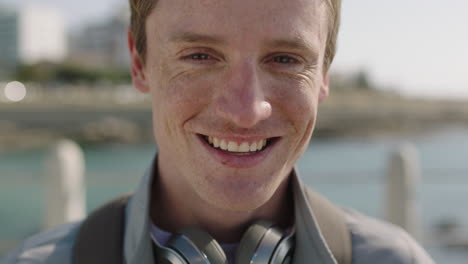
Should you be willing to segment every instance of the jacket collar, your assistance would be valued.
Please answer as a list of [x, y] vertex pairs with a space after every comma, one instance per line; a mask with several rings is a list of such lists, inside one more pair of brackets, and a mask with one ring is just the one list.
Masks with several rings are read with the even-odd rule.
[[295, 215], [295, 227], [296, 231], [295, 238], [296, 242], [293, 263], [294, 264], [319, 263], [324, 264], [337, 264], [335, 259], [323, 236], [311, 206], [304, 190], [305, 186], [302, 182], [295, 168], [290, 175], [292, 182], [293, 188]]
[[[124, 253], [125, 263], [129, 264], [154, 263], [152, 244], [150, 234], [150, 224], [149, 211], [151, 188], [153, 176], [157, 178], [157, 158], [154, 159], [153, 165], [146, 172], [135, 192], [129, 202], [126, 209], [126, 217], [124, 247]], [[291, 174], [294, 197], [295, 209], [295, 219], [296, 241], [293, 264], [305, 264], [314, 262], [324, 264], [337, 264], [330, 250], [323, 237], [304, 190], [304, 186], [302, 182], [294, 169]]]

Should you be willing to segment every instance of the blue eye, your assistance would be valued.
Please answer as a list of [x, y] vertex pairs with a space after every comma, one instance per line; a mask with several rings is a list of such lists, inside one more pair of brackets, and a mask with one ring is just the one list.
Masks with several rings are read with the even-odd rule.
[[202, 53], [195, 53], [197, 54], [193, 54], [189, 56], [190, 59], [197, 60], [208, 60], [213, 58], [209, 55]]
[[273, 62], [277, 63], [286, 64], [292, 63], [296, 63], [299, 62], [295, 59], [289, 56], [281, 55], [283, 56], [277, 56], [272, 59]]

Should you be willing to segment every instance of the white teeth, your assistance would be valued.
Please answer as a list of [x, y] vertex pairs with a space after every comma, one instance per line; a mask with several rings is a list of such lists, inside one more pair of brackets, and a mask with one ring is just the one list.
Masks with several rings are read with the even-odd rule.
[[220, 147], [222, 150], [229, 150], [227, 148], [227, 144], [225, 140], [221, 140]]
[[257, 150], [261, 150], [263, 147], [263, 140], [261, 140], [257, 142]]
[[208, 143], [214, 147], [217, 148], [231, 152], [243, 153], [254, 152], [262, 150], [266, 145], [267, 143], [267, 139], [263, 139], [256, 142], [251, 143], [247, 142], [243, 142], [239, 144], [237, 142], [231, 141], [222, 140], [218, 138], [209, 136], [207, 139]]
[[250, 151], [253, 152], [257, 151], [257, 144], [255, 141], [254, 144], [253, 142], [251, 146], [250, 144]]
[[250, 148], [248, 143], [247, 142], [243, 142], [240, 146], [238, 150], [240, 152], [249, 152]]
[[230, 141], [228, 144], [228, 151], [233, 152], [238, 152], [239, 147], [238, 146], [236, 142], [234, 142]]

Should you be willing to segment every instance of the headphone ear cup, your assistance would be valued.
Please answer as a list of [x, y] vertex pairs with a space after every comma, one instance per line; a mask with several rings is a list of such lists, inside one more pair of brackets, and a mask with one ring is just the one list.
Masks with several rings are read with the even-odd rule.
[[235, 263], [238, 264], [252, 263], [254, 261], [253, 263], [268, 263], [277, 245], [281, 240], [282, 236], [281, 232], [277, 229], [273, 227], [273, 224], [267, 221], [259, 221], [252, 225], [246, 232], [242, 238], [237, 250]]
[[155, 255], [155, 259], [156, 263], [161, 264], [189, 264], [178, 252], [170, 248], [165, 247], [161, 247], [157, 245], [154, 245]]
[[206, 232], [200, 229], [196, 228], [186, 228], [180, 231], [179, 230], [177, 237], [176, 237], [168, 242], [168, 246], [169, 246], [179, 252], [189, 263], [194, 264], [227, 264], [227, 259], [221, 246]]

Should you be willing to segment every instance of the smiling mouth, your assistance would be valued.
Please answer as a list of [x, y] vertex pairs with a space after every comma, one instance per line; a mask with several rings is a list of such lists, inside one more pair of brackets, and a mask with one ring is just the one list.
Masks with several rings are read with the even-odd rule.
[[229, 154], [236, 155], [250, 155], [258, 153], [263, 151], [269, 147], [275, 142], [279, 139], [279, 137], [267, 138], [256, 141], [247, 141], [239, 142], [231, 141], [210, 136], [203, 135], [199, 135], [211, 148], [217, 149]]

